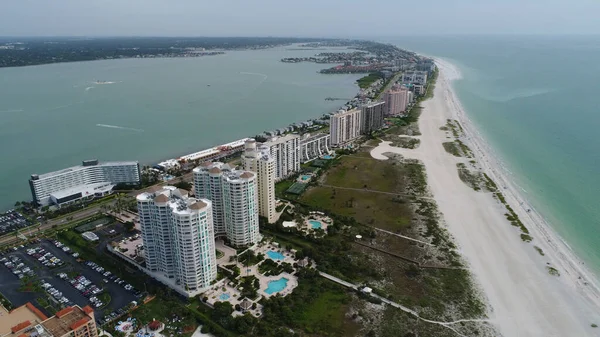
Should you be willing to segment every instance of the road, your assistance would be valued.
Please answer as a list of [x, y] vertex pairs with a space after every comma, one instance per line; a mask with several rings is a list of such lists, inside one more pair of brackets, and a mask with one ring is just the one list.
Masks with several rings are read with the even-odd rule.
[[379, 94], [376, 99], [376, 101], [381, 100], [382, 95], [391, 88], [402, 74], [402, 72], [398, 72], [389, 82], [386, 86]]
[[[58, 226], [67, 224], [69, 222], [76, 222], [93, 215], [101, 211], [101, 205], [96, 205], [68, 214], [67, 216], [50, 220], [40, 225], [33, 225], [24, 229], [19, 230], [19, 233], [25, 236], [29, 237], [37, 233], [53, 228], [54, 225]], [[5, 245], [17, 243], [19, 241], [16, 237], [14, 232], [0, 237], [0, 247]], [[131, 191], [127, 193], [129, 196], [134, 197], [139, 194], [147, 191], [156, 186], [163, 186], [168, 184], [170, 182], [162, 182], [157, 184], [156, 184], [140, 190]], [[179, 177], [185, 181], [191, 181], [193, 178], [193, 172], [191, 172]], [[112, 201], [102, 205], [113, 206], [116, 201]], [[73, 219], [68, 221], [65, 219], [70, 216]], [[178, 182], [180, 178], [176, 178]]]

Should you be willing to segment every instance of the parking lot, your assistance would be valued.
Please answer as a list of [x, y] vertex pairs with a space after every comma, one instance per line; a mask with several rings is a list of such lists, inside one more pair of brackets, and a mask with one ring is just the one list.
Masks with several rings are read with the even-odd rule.
[[[120, 280], [115, 276], [102, 270], [100, 266], [93, 268], [83, 261], [78, 262], [73, 253], [59, 243], [55, 244], [53, 241], [43, 240], [35, 244], [20, 248], [3, 255], [0, 259], [7, 259], [0, 263], [0, 292], [16, 306], [29, 302], [41, 307], [37, 299], [42, 298], [47, 299], [57, 307], [75, 304], [81, 306], [90, 305], [96, 309], [98, 321], [102, 321], [104, 316], [128, 306], [132, 301], [139, 301], [140, 292]], [[37, 292], [22, 292], [18, 289], [24, 284], [19, 275], [24, 274], [23, 269], [34, 276], [27, 276], [39, 279], [39, 283], [44, 289], [37, 288]], [[107, 299], [106, 293], [110, 296], [110, 302], [107, 304], [101, 301]], [[20, 264], [18, 272], [14, 269]], [[9, 262], [9, 267], [4, 264]], [[17, 260], [17, 264], [11, 262]]]
[[30, 221], [28, 220], [17, 211], [12, 210], [7, 212], [0, 215], [0, 235], [31, 225]]

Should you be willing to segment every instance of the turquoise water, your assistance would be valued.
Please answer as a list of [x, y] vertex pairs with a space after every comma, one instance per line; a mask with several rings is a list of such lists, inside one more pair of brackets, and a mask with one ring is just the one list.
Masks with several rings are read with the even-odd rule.
[[311, 225], [312, 229], [321, 229], [322, 227], [322, 225], [320, 221], [310, 220], [309, 222]]
[[270, 295], [274, 293], [279, 292], [285, 289], [289, 280], [286, 278], [279, 278], [281, 279], [270, 281], [268, 282], [268, 286], [264, 293], [266, 293]]
[[[293, 64], [278, 62], [282, 57], [309, 56], [329, 50], [292, 50], [282, 47], [265, 50], [228, 52], [224, 55], [197, 58], [133, 59], [67, 63], [38, 66], [0, 69], [0, 145], [0, 210], [10, 208], [16, 200], [31, 200], [28, 182], [31, 173], [43, 173], [79, 164], [86, 159], [96, 158], [102, 161], [123, 160], [137, 160], [144, 164], [150, 164], [285, 126], [337, 110], [342, 101], [326, 101], [325, 97], [353, 97], [358, 90], [355, 81], [360, 75], [321, 75], [317, 71], [329, 66], [310, 63]], [[115, 83], [96, 85], [97, 80]]]
[[302, 181], [307, 181], [312, 177], [309, 175], [302, 175], [301, 178]]
[[513, 177], [535, 209], [539, 211], [574, 250], [597, 274], [600, 270], [600, 251], [597, 247], [600, 236], [600, 134], [600, 96], [598, 92], [600, 73], [600, 37], [425, 37], [421, 38], [399, 38], [387, 41], [405, 48], [446, 59], [460, 68], [463, 78], [452, 85], [468, 114], [512, 173]]
[[325, 155], [324, 154], [323, 159], [327, 159], [328, 160], [333, 159], [333, 156], [329, 155]]
[[273, 260], [282, 260], [286, 257], [284, 255], [278, 252], [270, 250], [271, 251], [267, 251], [267, 256]]
[[220, 295], [219, 298], [221, 301], [225, 301], [229, 299], [230, 298], [230, 294], [228, 293], [224, 293]]

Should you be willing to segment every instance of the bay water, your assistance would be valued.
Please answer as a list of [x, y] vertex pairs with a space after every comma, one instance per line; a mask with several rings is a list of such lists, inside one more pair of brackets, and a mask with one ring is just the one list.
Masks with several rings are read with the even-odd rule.
[[404, 48], [448, 60], [460, 69], [463, 78], [453, 83], [455, 91], [467, 113], [506, 166], [532, 206], [544, 216], [555, 230], [596, 274], [600, 274], [600, 157], [600, 55], [600, 36], [461, 36], [457, 37], [445, 36], [441, 37], [402, 37], [385, 40]]
[[340, 51], [344, 49], [295, 50], [289, 46], [270, 49], [249, 51], [227, 51], [225, 55], [190, 58], [127, 59], [55, 64], [28, 67], [0, 69], [0, 210], [8, 209], [18, 200], [31, 200], [27, 179], [33, 173], [43, 173], [79, 164], [83, 160], [96, 158], [102, 161], [137, 160], [143, 165], [182, 155], [317, 117], [337, 109], [344, 101], [326, 101], [325, 97], [352, 98], [358, 90], [355, 82], [361, 75], [324, 75], [317, 72], [328, 66], [309, 63], [288, 64], [278, 61], [285, 57], [309, 57], [319, 52]]

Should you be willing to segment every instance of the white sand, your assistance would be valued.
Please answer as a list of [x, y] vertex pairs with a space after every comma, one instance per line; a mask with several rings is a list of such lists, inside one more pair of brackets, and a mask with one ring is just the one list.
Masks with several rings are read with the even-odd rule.
[[[385, 152], [396, 152], [408, 158], [419, 159], [425, 164], [429, 186], [449, 229], [484, 293], [491, 307], [489, 315], [492, 324], [505, 336], [600, 336], [600, 328], [591, 328], [592, 323], [600, 325], [600, 294], [594, 278], [582, 265], [572, 252], [535, 211], [525, 212], [529, 207], [517, 188], [507, 179], [503, 167], [472, 125], [450, 87], [450, 81], [460, 78], [460, 74], [454, 66], [442, 60], [436, 60], [440, 71], [434, 98], [423, 103], [424, 110], [418, 123], [422, 133], [420, 146], [414, 150], [391, 147], [387, 142], [371, 151], [373, 158], [382, 159]], [[532, 243], [525, 243], [520, 238], [520, 230], [510, 225], [504, 215], [507, 211], [490, 193], [476, 192], [460, 180], [457, 173], [456, 163], [465, 161], [448, 154], [441, 145], [448, 140], [444, 131], [440, 130], [448, 118], [459, 120], [467, 136], [463, 140], [473, 151], [478, 164], [496, 182], [508, 202], [534, 237]], [[561, 277], [550, 276], [545, 267], [548, 262], [560, 271]], [[540, 255], [534, 250], [534, 245], [542, 248], [546, 256]]]

